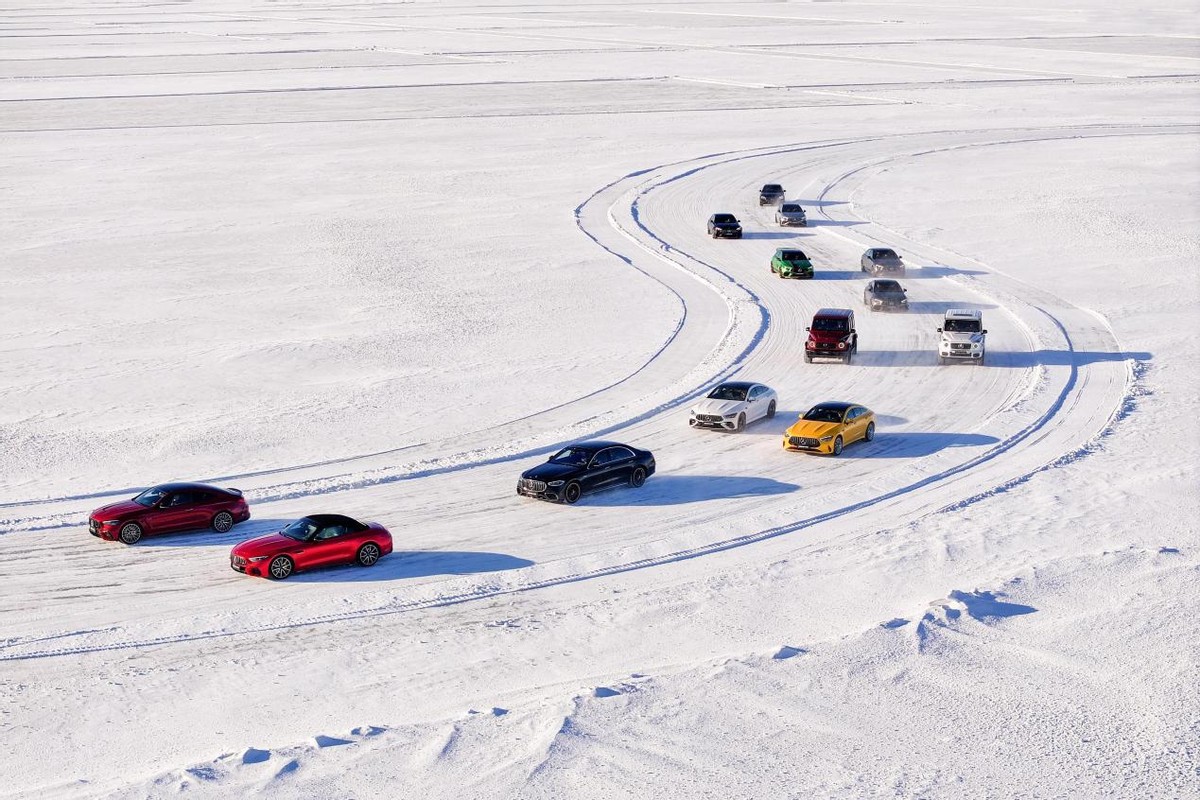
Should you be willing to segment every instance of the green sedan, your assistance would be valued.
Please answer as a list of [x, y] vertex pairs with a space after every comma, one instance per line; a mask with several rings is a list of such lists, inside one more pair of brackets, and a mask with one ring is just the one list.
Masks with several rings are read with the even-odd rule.
[[771, 272], [782, 278], [813, 278], [813, 265], [804, 252], [794, 248], [780, 248], [775, 251], [770, 263]]

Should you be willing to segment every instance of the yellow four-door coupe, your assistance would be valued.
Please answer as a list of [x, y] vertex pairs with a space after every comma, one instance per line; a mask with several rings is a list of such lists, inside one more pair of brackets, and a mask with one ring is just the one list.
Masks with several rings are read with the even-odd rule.
[[798, 418], [796, 422], [784, 432], [783, 449], [798, 451], [807, 451], [839, 455], [845, 445], [860, 440], [871, 441], [875, 434], [874, 413], [863, 406], [845, 402], [823, 402], [814, 406]]

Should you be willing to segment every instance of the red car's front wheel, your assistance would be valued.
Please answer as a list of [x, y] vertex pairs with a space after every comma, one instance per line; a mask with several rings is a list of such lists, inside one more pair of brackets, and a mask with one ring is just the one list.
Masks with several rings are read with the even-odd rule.
[[278, 580], [283, 580], [290, 576], [294, 570], [294, 563], [290, 557], [286, 556], [278, 556], [270, 562], [268, 569], [268, 573], [271, 578]]
[[366, 543], [359, 548], [357, 555], [357, 562], [363, 566], [371, 566], [375, 564], [381, 556], [380, 548], [375, 543]]
[[135, 523], [127, 523], [121, 527], [118, 535], [120, 540], [127, 545], [131, 545], [136, 543], [142, 538], [143, 532], [141, 526]]

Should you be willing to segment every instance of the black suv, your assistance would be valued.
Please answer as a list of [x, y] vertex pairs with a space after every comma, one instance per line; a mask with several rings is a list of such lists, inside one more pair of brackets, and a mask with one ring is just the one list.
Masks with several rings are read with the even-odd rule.
[[578, 501], [583, 493], [618, 485], [641, 487], [647, 478], [654, 474], [656, 466], [653, 455], [648, 451], [611, 441], [592, 441], [568, 445], [543, 464], [523, 472], [517, 484], [518, 495], [572, 504]]
[[725, 213], [716, 213], [710, 216], [707, 225], [708, 234], [714, 238], [728, 237], [738, 239], [742, 238], [742, 228], [738, 220], [733, 214]]
[[906, 291], [897, 281], [889, 279], [876, 279], [869, 282], [865, 287], [863, 301], [872, 311], [894, 309], [908, 311], [908, 301], [906, 297]]
[[759, 206], [773, 204], [783, 201], [785, 197], [785, 189], [779, 184], [765, 184], [760, 191], [759, 200]]

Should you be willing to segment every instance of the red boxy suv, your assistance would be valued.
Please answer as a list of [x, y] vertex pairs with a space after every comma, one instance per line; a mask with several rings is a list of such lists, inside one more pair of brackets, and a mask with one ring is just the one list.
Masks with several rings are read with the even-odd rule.
[[814, 357], [838, 358], [849, 364], [857, 350], [857, 337], [855, 327], [853, 310], [845, 309], [824, 308], [817, 311], [810, 326], [806, 329], [809, 333], [805, 346], [805, 361], [811, 363]]
[[89, 533], [105, 540], [118, 540], [126, 544], [136, 544], [143, 536], [176, 531], [210, 528], [222, 533], [228, 531], [237, 523], [250, 519], [250, 511], [241, 491], [234, 489], [225, 489], [197, 483], [173, 483], [151, 487], [132, 499], [107, 505], [92, 512], [89, 521]]

